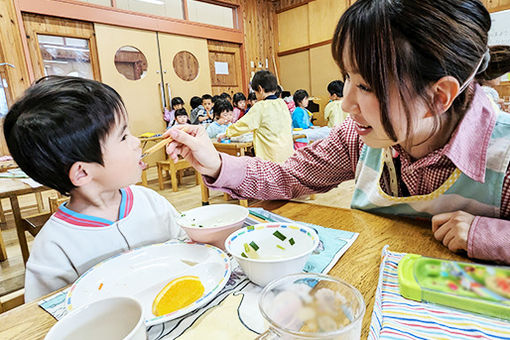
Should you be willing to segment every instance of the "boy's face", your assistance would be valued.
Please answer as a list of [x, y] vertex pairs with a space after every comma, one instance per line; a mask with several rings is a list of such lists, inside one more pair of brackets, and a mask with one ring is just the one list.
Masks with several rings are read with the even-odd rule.
[[183, 104], [176, 104], [178, 105], [174, 105], [173, 108], [174, 110], [178, 110], [183, 108]]
[[125, 187], [138, 182], [145, 165], [140, 159], [142, 152], [139, 139], [131, 134], [127, 125], [127, 119], [121, 118], [109, 132], [102, 144], [104, 166], [99, 166], [94, 175], [94, 180], [106, 189], [116, 189]]
[[245, 100], [241, 100], [237, 103], [237, 107], [242, 110], [244, 110], [246, 107], [246, 102]]
[[225, 111], [220, 114], [220, 118], [218, 120], [218, 124], [223, 125], [230, 123], [231, 123], [233, 116], [233, 112], [231, 111]]
[[187, 122], [188, 116], [184, 115], [178, 115], [180, 116], [176, 116], [175, 118], [178, 124], [186, 124]]
[[301, 101], [300, 106], [305, 108], [308, 107], [309, 101], [309, 97], [306, 97]]
[[204, 99], [202, 104], [207, 112], [210, 112], [213, 106], [212, 100], [210, 99]]

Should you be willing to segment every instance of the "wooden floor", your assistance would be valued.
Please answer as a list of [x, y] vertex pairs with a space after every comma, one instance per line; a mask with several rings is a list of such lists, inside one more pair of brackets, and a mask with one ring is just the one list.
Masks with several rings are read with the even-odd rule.
[[[22, 288], [24, 284], [24, 267], [19, 246], [17, 239], [16, 232], [12, 215], [9, 211], [10, 207], [8, 199], [4, 199], [1, 204], [6, 212], [6, 223], [0, 225], [6, 246], [8, 256], [8, 260], [0, 263], [0, 296], [4, 295]], [[201, 194], [200, 187], [195, 184], [195, 180], [193, 175], [185, 176], [178, 192], [172, 192], [169, 178], [165, 182], [165, 188], [161, 192], [158, 187], [156, 170], [152, 167], [148, 172], [149, 183], [149, 187], [155, 190], [168, 199], [178, 211], [184, 211], [201, 205]], [[352, 197], [354, 184], [352, 180], [341, 184], [338, 188], [327, 193], [316, 195], [316, 199], [311, 201], [308, 196], [295, 200], [328, 206], [348, 208]], [[22, 208], [22, 215], [37, 213], [35, 197], [33, 194], [20, 197], [20, 205]], [[216, 191], [210, 191], [210, 203], [226, 203], [223, 198], [223, 193]], [[47, 191], [43, 193], [43, 199], [46, 209], [48, 209], [48, 196], [56, 196], [56, 192]], [[33, 238], [27, 233], [26, 233], [30, 248]], [[232, 201], [227, 203], [236, 203], [237, 201]]]

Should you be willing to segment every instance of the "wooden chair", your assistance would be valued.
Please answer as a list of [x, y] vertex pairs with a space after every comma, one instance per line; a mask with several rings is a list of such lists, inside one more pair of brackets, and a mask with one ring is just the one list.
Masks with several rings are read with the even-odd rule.
[[[182, 174], [183, 170], [188, 168], [192, 168], [190, 163], [184, 159], [180, 159], [174, 164], [173, 160], [157, 161], [157, 167], [158, 175], [159, 189], [163, 190], [164, 186], [163, 181], [163, 171], [167, 171], [170, 175], [171, 179], [172, 189], [174, 192], [178, 191], [178, 186], [181, 182]], [[196, 171], [195, 170], [196, 183], [198, 186], [199, 182], [199, 178], [200, 174]]]
[[24, 288], [18, 290], [0, 297], [0, 314], [7, 311], [24, 304]]
[[[22, 234], [26, 231], [30, 233], [34, 237], [36, 236], [54, 212], [55, 213], [60, 205], [69, 199], [66, 197], [59, 198], [57, 197], [50, 197], [49, 202], [50, 212], [45, 212], [32, 215], [22, 218], [22, 222], [20, 227], [22, 228]], [[26, 256], [23, 256], [23, 261], [25, 265], [28, 260], [28, 245], [25, 238], [22, 242], [21, 238], [19, 241], [22, 248], [26, 249]]]

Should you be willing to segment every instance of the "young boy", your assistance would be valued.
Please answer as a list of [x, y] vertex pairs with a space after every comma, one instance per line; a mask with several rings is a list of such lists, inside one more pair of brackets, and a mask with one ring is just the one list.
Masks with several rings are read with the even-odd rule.
[[206, 114], [206, 117], [202, 119], [200, 117], [199, 120], [201, 124], [208, 124], [212, 123], [214, 118], [213, 113], [213, 97], [209, 94], [204, 94], [202, 97], [202, 104]]
[[215, 121], [208, 126], [206, 130], [208, 134], [209, 138], [214, 138], [218, 135], [224, 134], [229, 126], [232, 124], [231, 122], [233, 114], [233, 108], [229, 101], [225, 99], [218, 99], [215, 103], [213, 109], [214, 113]]
[[128, 117], [122, 100], [117, 92], [107, 85], [83, 78], [50, 76], [37, 81], [12, 107], [5, 118], [4, 133], [11, 154], [22, 170], [35, 180], [70, 197], [48, 221], [35, 238], [26, 268], [25, 285], [25, 301], [30, 301], [70, 284], [86, 271], [99, 262], [123, 251], [176, 238], [184, 238], [185, 234], [176, 223], [177, 211], [165, 198], [149, 189], [134, 185], [139, 179], [145, 165], [140, 158], [142, 153], [139, 140], [130, 133], [128, 126]]
[[276, 97], [275, 93], [277, 89], [277, 79], [270, 71], [258, 71], [253, 77], [251, 85], [256, 94], [257, 101], [247, 114], [246, 114], [234, 124], [229, 127], [226, 132], [226, 137], [232, 137], [241, 135], [253, 131], [253, 143], [256, 156], [263, 159], [280, 163], [284, 162], [294, 153], [291, 122], [291, 118], [287, 106], [283, 100]]
[[342, 103], [344, 83], [338, 80], [330, 82], [327, 88], [330, 95], [330, 102], [326, 106], [324, 112], [324, 116], [328, 123], [328, 127], [333, 127], [340, 124], [347, 118], [348, 114], [343, 111], [341, 107]]
[[204, 108], [202, 104], [202, 98], [197, 96], [193, 96], [190, 101], [190, 105], [192, 109], [190, 113], [190, 118], [191, 124], [200, 124], [200, 122], [206, 119], [207, 115]]
[[[292, 128], [309, 129], [313, 127], [313, 125], [311, 122], [311, 114], [307, 107], [309, 103], [309, 96], [306, 90], [301, 89], [294, 92], [293, 99], [296, 107], [292, 114]], [[294, 144], [295, 149], [297, 149], [308, 145], [308, 138], [300, 138], [295, 141]]]

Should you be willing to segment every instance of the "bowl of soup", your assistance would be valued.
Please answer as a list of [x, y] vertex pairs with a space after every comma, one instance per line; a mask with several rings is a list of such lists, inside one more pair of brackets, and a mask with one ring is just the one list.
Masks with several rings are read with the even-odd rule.
[[210, 244], [218, 247], [224, 250], [224, 243], [226, 238], [233, 232], [242, 227], [249, 214], [249, 210], [242, 206], [234, 204], [215, 204], [196, 208], [183, 212], [177, 221], [178, 225], [182, 228], [193, 241], [197, 242]]
[[308, 259], [319, 243], [319, 237], [313, 229], [298, 224], [284, 223], [264, 223], [246, 227], [233, 232], [225, 241], [225, 248], [237, 261], [245, 273], [252, 282], [260, 286], [265, 286], [270, 282], [286, 275], [302, 272]]

